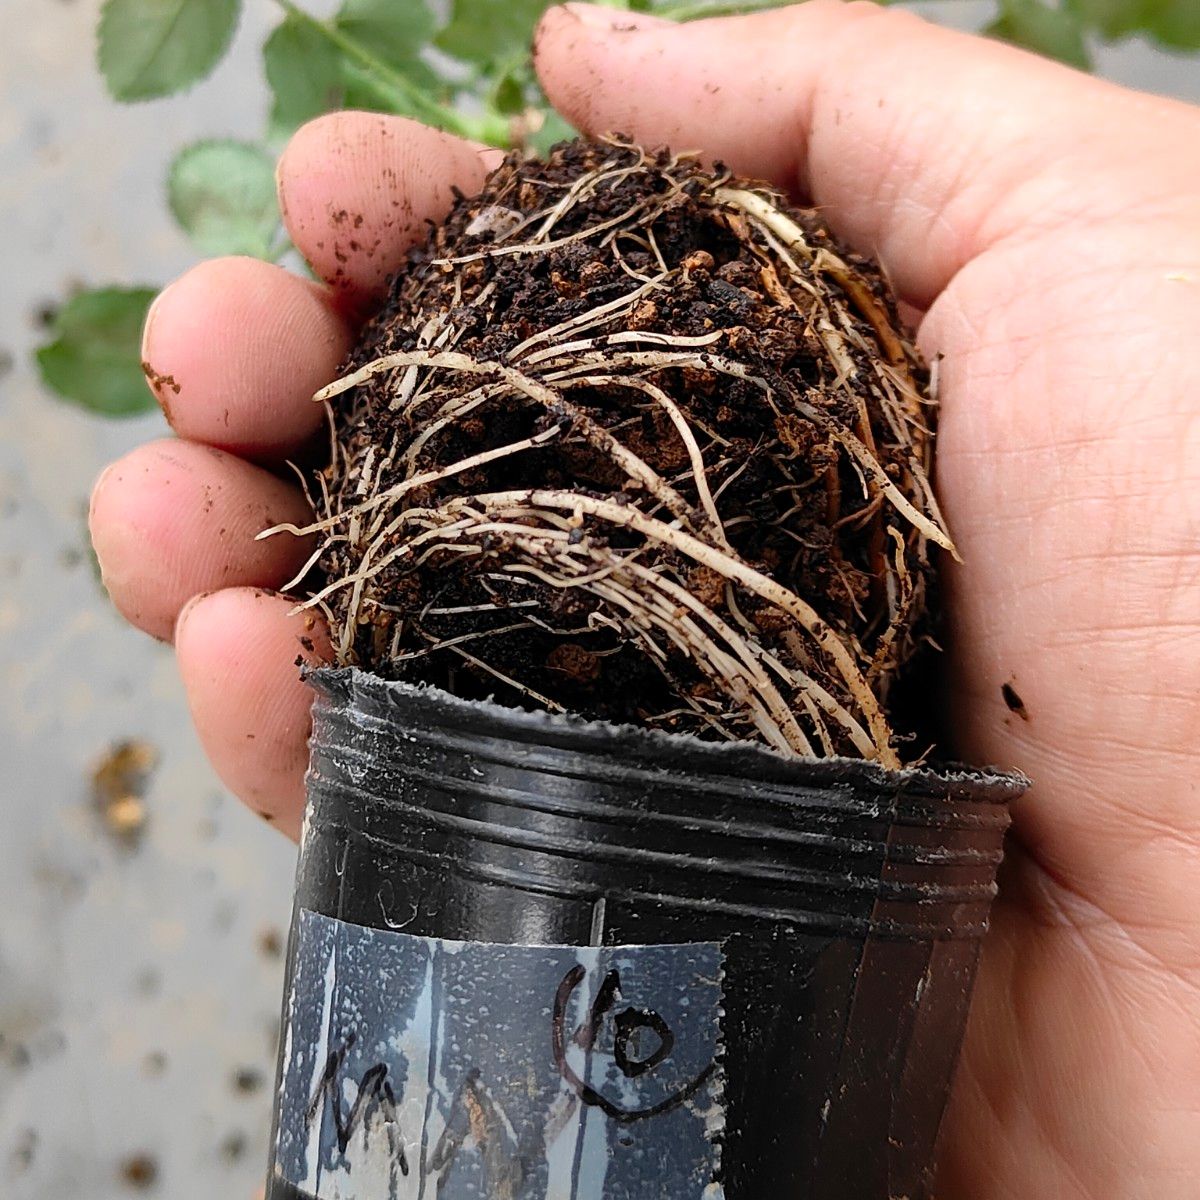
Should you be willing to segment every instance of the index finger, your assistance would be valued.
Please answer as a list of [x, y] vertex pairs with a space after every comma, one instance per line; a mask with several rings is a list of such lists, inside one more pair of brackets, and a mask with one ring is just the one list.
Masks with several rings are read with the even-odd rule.
[[443, 219], [452, 205], [456, 188], [469, 195], [479, 189], [496, 154], [406, 118], [349, 111], [322, 116], [300, 129], [284, 151], [277, 173], [280, 201], [286, 227], [299, 251], [347, 309], [356, 312], [381, 296], [389, 277], [398, 269], [408, 248], [425, 236], [428, 222]]

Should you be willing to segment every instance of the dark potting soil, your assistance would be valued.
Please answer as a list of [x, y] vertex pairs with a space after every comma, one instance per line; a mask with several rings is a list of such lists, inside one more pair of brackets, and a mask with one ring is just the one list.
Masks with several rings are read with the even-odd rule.
[[934, 414], [926, 371], [902, 326], [880, 269], [834, 242], [819, 213], [792, 208], [768, 187], [734, 179], [725, 170], [614, 140], [565, 142], [542, 163], [511, 155], [478, 197], [460, 197], [448, 219], [414, 252], [329, 393], [335, 439], [329, 464], [310, 484], [323, 543], [312, 594], [329, 615], [339, 659], [393, 678], [433, 683], [453, 693], [720, 738], [762, 740], [788, 752], [869, 756], [896, 765], [895, 731], [911, 724], [895, 707], [896, 683], [929, 630], [930, 539], [948, 544], [928, 484]]

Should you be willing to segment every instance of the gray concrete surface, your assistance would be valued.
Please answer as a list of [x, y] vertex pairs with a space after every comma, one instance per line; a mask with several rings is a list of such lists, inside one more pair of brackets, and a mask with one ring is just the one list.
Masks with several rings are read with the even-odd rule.
[[[0, 1192], [4, 1200], [104, 1200], [138, 1194], [122, 1167], [143, 1154], [158, 1164], [153, 1193], [179, 1200], [250, 1200], [263, 1177], [282, 963], [261, 950], [264, 932], [284, 929], [288, 915], [293, 851], [221, 793], [191, 732], [171, 653], [125, 627], [102, 595], [86, 552], [85, 512], [90, 482], [105, 461], [166, 428], [158, 416], [127, 422], [97, 420], [44, 394], [32, 372], [28, 354], [41, 336], [37, 312], [77, 283], [164, 283], [194, 259], [166, 211], [160, 182], [174, 147], [195, 136], [258, 135], [266, 109], [257, 49], [275, 6], [251, 0], [234, 53], [214, 77], [185, 98], [122, 108], [108, 100], [92, 64], [95, 1], [0, 0], [7, 21], [0, 52], [0, 207], [7, 232], [0, 292], [0, 350], [12, 366], [0, 383], [0, 720], [6, 762], [0, 789]], [[108, 836], [91, 803], [89, 772], [113, 741], [144, 738], [160, 756], [147, 798], [150, 818], [142, 847], [130, 853]]]
[[[5, 230], [0, 307], [0, 804], [0, 1196], [7, 1200], [111, 1200], [136, 1190], [121, 1172], [132, 1157], [151, 1156], [159, 1171], [150, 1191], [179, 1200], [250, 1200], [262, 1178], [281, 966], [268, 944], [287, 921], [293, 851], [226, 798], [200, 756], [168, 651], [126, 629], [102, 597], [86, 553], [84, 520], [89, 483], [106, 460], [164, 429], [157, 416], [123, 423], [96, 420], [42, 393], [28, 356], [40, 335], [38, 311], [78, 283], [161, 283], [186, 268], [193, 256], [165, 213], [160, 180], [173, 148], [193, 136], [256, 136], [266, 108], [256, 50], [277, 9], [269, 0], [250, 0], [234, 52], [213, 78], [184, 98], [123, 109], [108, 101], [91, 64], [97, 0], [0, 0], [6, 26], [0, 50], [0, 204]], [[89, 771], [114, 741], [144, 738], [160, 756], [147, 797], [151, 822], [139, 850], [125, 850], [106, 833], [89, 798]], [[1102, 54], [1104, 72], [1123, 81], [1200, 100], [1200, 65], [1135, 46]], [[988, 5], [930, 2], [924, 9], [971, 24]]]

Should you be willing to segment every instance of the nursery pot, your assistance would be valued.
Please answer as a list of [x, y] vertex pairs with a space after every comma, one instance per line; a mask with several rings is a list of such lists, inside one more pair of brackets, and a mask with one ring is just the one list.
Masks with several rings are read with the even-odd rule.
[[959, 769], [892, 772], [855, 760], [792, 760], [753, 745], [727, 745], [465, 700], [352, 671], [322, 670], [309, 677], [317, 690], [308, 809], [297, 878], [268, 1200], [914, 1200], [925, 1195], [934, 1145], [960, 1043], [1012, 799], [1024, 788], [1021, 778]]

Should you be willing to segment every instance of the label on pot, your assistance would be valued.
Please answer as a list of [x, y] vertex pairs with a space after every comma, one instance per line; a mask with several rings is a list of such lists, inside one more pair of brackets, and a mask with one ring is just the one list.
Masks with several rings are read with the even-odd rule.
[[276, 1175], [322, 1200], [717, 1200], [723, 1101], [719, 1058], [723, 958], [715, 943], [622, 947], [538, 947], [454, 942], [361, 927], [305, 911], [299, 917], [279, 1108]]

